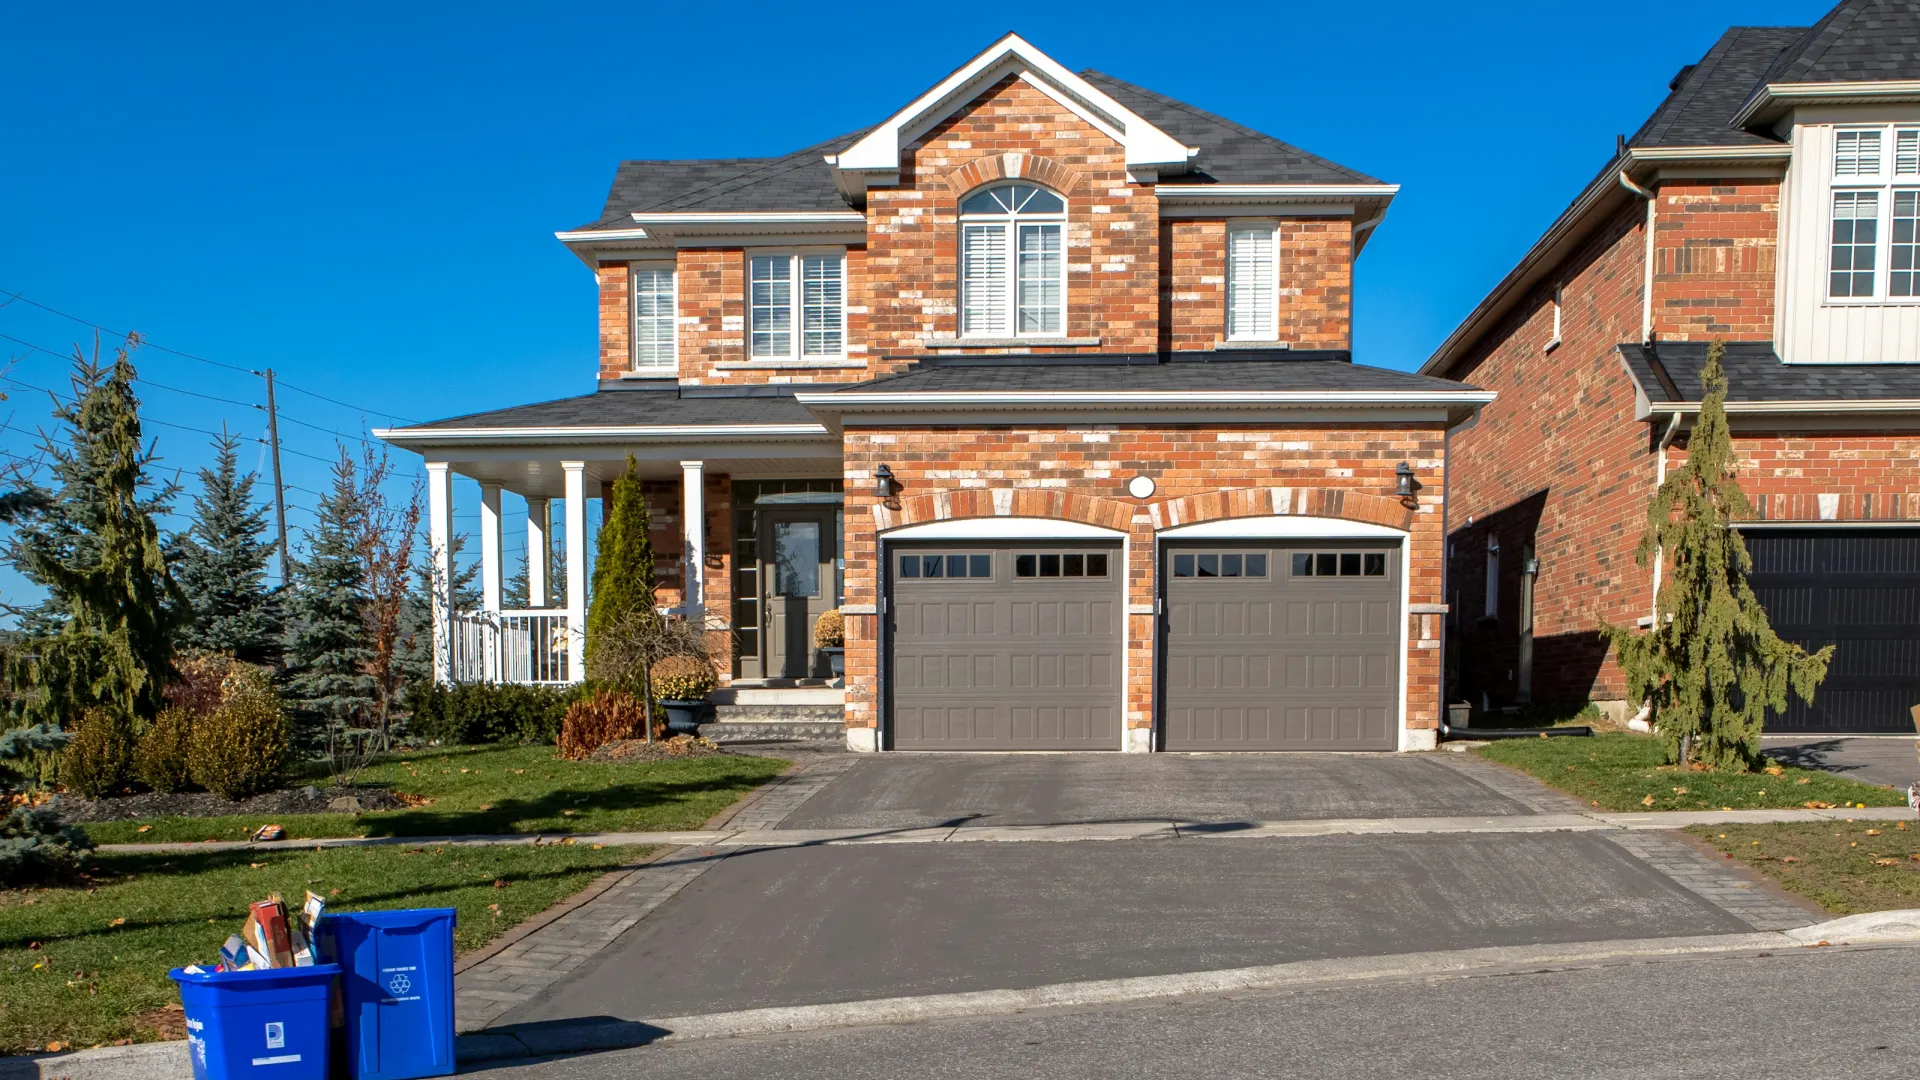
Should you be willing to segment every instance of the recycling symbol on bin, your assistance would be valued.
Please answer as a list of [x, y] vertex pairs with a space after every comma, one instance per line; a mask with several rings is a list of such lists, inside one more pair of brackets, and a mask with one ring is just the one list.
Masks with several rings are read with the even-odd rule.
[[399, 997], [407, 994], [411, 987], [411, 981], [405, 973], [396, 973], [391, 976], [387, 986], [390, 992], [395, 997]]

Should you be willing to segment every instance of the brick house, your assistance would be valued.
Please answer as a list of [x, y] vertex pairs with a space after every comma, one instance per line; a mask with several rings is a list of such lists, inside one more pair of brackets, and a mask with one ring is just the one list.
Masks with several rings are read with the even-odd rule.
[[[1493, 396], [1458, 382], [1351, 363], [1352, 264], [1398, 189], [1222, 118], [1093, 71], [1074, 73], [1011, 34], [875, 126], [777, 158], [622, 163], [600, 219], [557, 236], [599, 279], [600, 353], [595, 392], [380, 433], [427, 460], [432, 541], [444, 576], [449, 566], [452, 474], [480, 481], [482, 610], [438, 613], [443, 679], [574, 680], [584, 626], [586, 506], [634, 455], [646, 477], [666, 608], [704, 622], [728, 648], [722, 719], [758, 701], [832, 709], [853, 749], [1416, 749], [1433, 745], [1439, 717], [1444, 435]], [[529, 608], [502, 610], [501, 491], [529, 500]], [[830, 607], [847, 616], [843, 682], [810, 638], [814, 622]], [[565, 506], [565, 588], [547, 585], [553, 500]]]
[[1754, 561], [1753, 583], [1780, 634], [1811, 646], [1839, 643], [1835, 666], [1812, 709], [1796, 703], [1770, 730], [1911, 731], [1908, 708], [1920, 700], [1920, 280], [1915, 277], [1920, 179], [1920, 4], [1848, 0], [1811, 28], [1735, 27], [1673, 78], [1665, 101], [1420, 370], [1497, 390], [1500, 398], [1449, 439], [1449, 696], [1489, 707], [1591, 698], [1624, 715], [1625, 681], [1595, 632], [1598, 622], [1650, 624], [1657, 573], [1634, 561], [1648, 500], [1666, 471], [1684, 460], [1708, 344], [1723, 340], [1741, 482], [1758, 515], [1741, 529]]

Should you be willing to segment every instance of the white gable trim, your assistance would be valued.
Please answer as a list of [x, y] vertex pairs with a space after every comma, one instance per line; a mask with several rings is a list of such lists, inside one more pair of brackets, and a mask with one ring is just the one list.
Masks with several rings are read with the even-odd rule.
[[825, 158], [837, 173], [866, 174], [883, 183], [898, 173], [901, 149], [971, 102], [989, 85], [1013, 73], [1124, 146], [1128, 168], [1149, 181], [1162, 172], [1182, 172], [1196, 152], [1131, 111], [1018, 36], [1010, 33], [879, 125], [845, 151]]

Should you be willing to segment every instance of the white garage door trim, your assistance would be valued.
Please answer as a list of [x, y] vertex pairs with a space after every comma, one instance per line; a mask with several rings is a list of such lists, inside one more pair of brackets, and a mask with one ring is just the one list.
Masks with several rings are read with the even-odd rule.
[[[1130, 616], [1135, 613], [1128, 590], [1130, 586], [1131, 544], [1128, 533], [1066, 520], [1010, 516], [959, 519], [899, 527], [879, 533], [880, 585], [884, 594], [890, 582], [892, 564], [889, 543], [897, 541], [932, 540], [966, 540], [987, 543], [1033, 540], [1119, 540], [1121, 547], [1119, 570], [1121, 578], [1121, 665], [1119, 685], [1120, 747], [1123, 752], [1147, 752], [1153, 748], [1153, 732], [1130, 729], [1128, 701], [1133, 655]], [[875, 750], [886, 751], [893, 722], [890, 686], [881, 686], [880, 696], [887, 714], [881, 718], [886, 727], [875, 733]], [[880, 620], [884, 639], [880, 644], [881, 658], [889, 657], [894, 646], [888, 618]]]
[[[1399, 630], [1398, 751], [1429, 747], [1413, 745], [1413, 734], [1408, 727], [1408, 702], [1411, 593], [1411, 537], [1406, 531], [1379, 525], [1336, 518], [1278, 515], [1219, 520], [1158, 531], [1156, 541], [1207, 539], [1250, 539], [1273, 540], [1310, 539], [1399, 539], [1402, 558]], [[1165, 726], [1164, 710], [1157, 701], [1153, 714], [1156, 730]], [[1156, 596], [1164, 596], [1164, 583], [1156, 582]], [[1156, 551], [1156, 567], [1165, 563]], [[1155, 730], [1155, 744], [1164, 732]], [[1156, 686], [1156, 693], [1164, 693], [1163, 688]], [[1156, 642], [1164, 636], [1156, 632]]]

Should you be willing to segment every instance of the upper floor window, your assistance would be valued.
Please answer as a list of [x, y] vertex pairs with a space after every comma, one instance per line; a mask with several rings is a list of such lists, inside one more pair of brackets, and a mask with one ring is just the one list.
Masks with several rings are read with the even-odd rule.
[[1030, 183], [1012, 183], [981, 190], [961, 201], [961, 334], [967, 337], [1064, 336], [1064, 244], [1065, 202], [1059, 195]]
[[1229, 340], [1277, 340], [1277, 239], [1275, 226], [1270, 223], [1231, 226], [1228, 236], [1227, 267], [1227, 327]]
[[1910, 300], [1920, 297], [1920, 235], [1920, 128], [1889, 126], [1837, 128], [1834, 138], [1827, 297], [1847, 301]]
[[749, 358], [785, 361], [845, 356], [844, 315], [844, 252], [816, 254], [753, 255], [749, 262]]
[[633, 318], [632, 366], [637, 371], [674, 371], [676, 367], [676, 304], [674, 271], [672, 267], [633, 266], [630, 272], [633, 286]]

